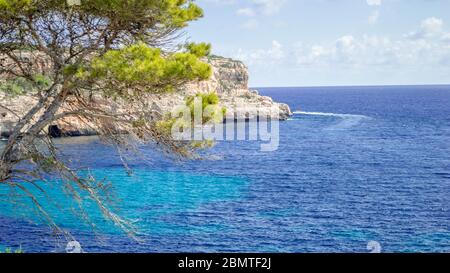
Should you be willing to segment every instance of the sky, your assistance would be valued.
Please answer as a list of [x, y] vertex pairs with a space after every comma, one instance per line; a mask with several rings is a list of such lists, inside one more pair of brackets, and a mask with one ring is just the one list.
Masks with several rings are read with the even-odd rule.
[[212, 44], [214, 54], [241, 60], [250, 68], [250, 86], [255, 87], [294, 86], [397, 85], [434, 84], [450, 84], [450, 0], [199, 0], [195, 2], [204, 9], [205, 17], [191, 24], [187, 30], [188, 39], [197, 42], [208, 42]]

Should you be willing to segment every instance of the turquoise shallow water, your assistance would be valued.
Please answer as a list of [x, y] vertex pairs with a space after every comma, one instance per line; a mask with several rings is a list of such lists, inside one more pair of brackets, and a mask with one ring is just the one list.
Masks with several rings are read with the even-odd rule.
[[[72, 158], [76, 166], [90, 168], [93, 175], [108, 178], [112, 183], [117, 196], [119, 213], [134, 220], [141, 233], [138, 241], [134, 241], [103, 220], [93, 207], [88, 207], [100, 232], [94, 237], [87, 226], [80, 225], [65, 206], [61, 209], [49, 208], [59, 223], [73, 234], [86, 251], [93, 252], [329, 252], [366, 252], [367, 243], [372, 240], [378, 241], [386, 252], [450, 252], [450, 94], [450, 87], [446, 86], [406, 87], [287, 88], [261, 89], [262, 93], [289, 104], [296, 113], [291, 120], [281, 123], [280, 149], [271, 153], [260, 153], [260, 143], [241, 141], [219, 143], [203, 161], [173, 162], [148, 147], [142, 147], [146, 160], [137, 157], [131, 164], [135, 172], [133, 176], [127, 175], [113, 149], [100, 143], [94, 138], [62, 139], [60, 145], [66, 156]], [[26, 211], [2, 205], [0, 216], [0, 244], [13, 247], [21, 246], [28, 252], [62, 251], [65, 245], [42, 224], [25, 222]], [[62, 205], [68, 202], [59, 194]], [[8, 189], [2, 188], [0, 193], [5, 193]]]

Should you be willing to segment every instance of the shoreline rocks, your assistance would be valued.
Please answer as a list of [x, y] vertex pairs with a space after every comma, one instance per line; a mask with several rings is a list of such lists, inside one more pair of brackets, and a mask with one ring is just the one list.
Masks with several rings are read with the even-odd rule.
[[[167, 113], [173, 110], [175, 106], [183, 105], [186, 97], [192, 95], [199, 93], [204, 93], [217, 92], [220, 99], [220, 106], [227, 108], [227, 114], [226, 119], [238, 121], [249, 120], [256, 120], [261, 118], [285, 120], [293, 115], [288, 105], [274, 102], [272, 98], [259, 95], [258, 90], [249, 90], [248, 85], [249, 76], [247, 67], [242, 62], [222, 57], [210, 56], [207, 61], [213, 66], [213, 74], [210, 80], [201, 82], [188, 84], [182, 88], [180, 92], [160, 95], [149, 95], [144, 99], [148, 100], [152, 110], [162, 113]], [[23, 116], [36, 103], [36, 99], [32, 96], [19, 96], [12, 98], [8, 98], [3, 94], [0, 93], [0, 98], [1, 104], [7, 107], [7, 109], [0, 106], [0, 138], [7, 138], [11, 132], [15, 123], [19, 120], [19, 116]], [[95, 130], [74, 118], [69, 118], [52, 125], [48, 129], [49, 134], [55, 137], [62, 136], [86, 136], [95, 134]], [[111, 105], [111, 102], [103, 101], [99, 99], [99, 103], [113, 107], [121, 107]], [[10, 110], [16, 112], [18, 116], [13, 115]]]

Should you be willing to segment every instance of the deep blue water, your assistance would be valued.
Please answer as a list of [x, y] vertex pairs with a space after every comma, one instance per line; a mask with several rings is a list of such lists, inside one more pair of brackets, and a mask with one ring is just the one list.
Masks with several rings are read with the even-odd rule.
[[[112, 182], [119, 201], [120, 214], [134, 220], [141, 233], [139, 242], [129, 238], [103, 220], [92, 207], [88, 207], [99, 230], [96, 236], [70, 214], [68, 201], [59, 196], [63, 209], [50, 209], [60, 224], [76, 238], [87, 252], [366, 252], [367, 243], [372, 240], [380, 242], [384, 252], [450, 252], [450, 86], [419, 86], [409, 87], [272, 88], [260, 89], [260, 93], [289, 104], [297, 113], [291, 120], [280, 123], [281, 143], [278, 152], [260, 153], [260, 143], [247, 141], [221, 142], [204, 161], [174, 162], [149, 148], [145, 149], [145, 160], [139, 157], [131, 164], [135, 171], [133, 176], [127, 175], [113, 149], [102, 144], [94, 138], [61, 139], [61, 147], [66, 155], [73, 158], [77, 165], [88, 167], [97, 178], [106, 177]], [[37, 222], [31, 223], [24, 220], [30, 214], [19, 206], [15, 210], [3, 204], [0, 215], [0, 245], [16, 248], [20, 246], [27, 252], [63, 251], [66, 241], [53, 235], [47, 227]], [[1, 188], [0, 193], [7, 194], [7, 189]]]

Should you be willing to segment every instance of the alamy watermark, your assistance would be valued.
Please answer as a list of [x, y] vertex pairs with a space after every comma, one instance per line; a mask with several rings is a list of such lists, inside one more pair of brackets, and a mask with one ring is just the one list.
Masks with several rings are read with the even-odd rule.
[[380, 243], [376, 241], [369, 241], [367, 245], [367, 250], [371, 252], [370, 253], [378, 254], [382, 252], [382, 247]]
[[272, 152], [278, 150], [280, 142], [280, 118], [281, 108], [275, 105], [261, 107], [257, 106], [246, 105], [244, 101], [240, 103], [236, 103], [233, 109], [227, 109], [226, 115], [218, 105], [209, 105], [204, 108], [202, 98], [194, 98], [193, 107], [185, 106], [178, 106], [172, 112], [172, 117], [176, 117], [171, 129], [172, 138], [176, 140], [185, 141], [259, 141], [263, 143], [260, 146], [262, 152]]
[[75, 254], [85, 253], [84, 252], [82, 248], [81, 245], [78, 241], [71, 241], [69, 242], [68, 242], [65, 249], [66, 253]]

